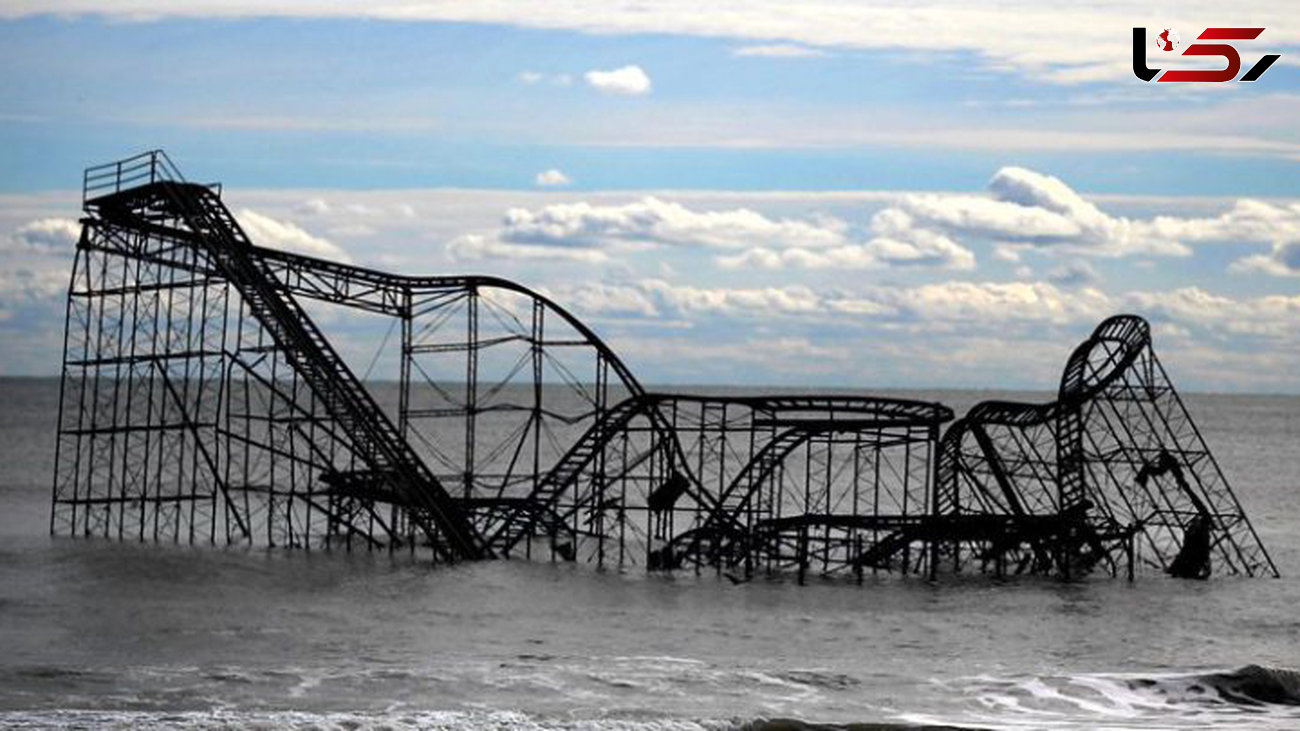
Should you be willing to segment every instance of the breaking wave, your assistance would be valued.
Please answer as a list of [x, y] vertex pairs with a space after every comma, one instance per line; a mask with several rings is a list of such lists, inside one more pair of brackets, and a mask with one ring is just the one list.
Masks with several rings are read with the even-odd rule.
[[1226, 702], [1253, 706], [1269, 704], [1292, 706], [1300, 706], [1300, 671], [1249, 665], [1234, 671], [1193, 676], [1198, 679], [1188, 689], [1194, 689], [1201, 684], [1218, 695], [1220, 699]]
[[973, 724], [995, 729], [1049, 728], [1098, 729], [1180, 729], [1189, 728], [1240, 729], [1292, 729], [1300, 727], [1300, 671], [1249, 665], [1234, 670], [1184, 674], [1153, 675], [1108, 673], [1008, 678], [979, 677], [935, 683], [946, 691], [967, 701], [957, 714], [902, 714], [907, 720], [919, 723]]
[[[643, 712], [583, 719], [551, 715], [533, 715], [512, 711], [438, 711], [320, 712], [232, 710], [188, 711], [138, 710], [53, 710], [0, 712], [0, 727], [24, 729], [46, 728], [219, 729], [246, 727], [364, 731], [371, 729], [448, 729], [552, 731], [936, 731], [951, 729], [1286, 729], [1300, 727], [1300, 671], [1249, 665], [1235, 670], [1187, 674], [1148, 675], [1108, 673], [1010, 678], [976, 677], [934, 683], [947, 711], [885, 714], [882, 718], [827, 722], [789, 718], [688, 719]], [[855, 679], [831, 673], [793, 671], [772, 675], [782, 681], [850, 694], [867, 692]]]

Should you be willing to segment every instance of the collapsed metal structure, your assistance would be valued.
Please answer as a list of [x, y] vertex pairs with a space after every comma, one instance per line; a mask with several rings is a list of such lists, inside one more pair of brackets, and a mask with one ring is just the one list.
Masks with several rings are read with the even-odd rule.
[[[663, 570], [708, 569], [743, 578], [765, 571], [861, 576], [882, 571], [926, 574], [967, 569], [1073, 575], [1151, 565], [1186, 576], [1277, 573], [1155, 356], [1145, 321], [1128, 315], [1105, 321], [1069, 360], [1057, 402], [1041, 405], [985, 402], [943, 430], [954, 414], [942, 404], [864, 396], [671, 394], [647, 391], [612, 350], [562, 306], [516, 283], [489, 277], [408, 277], [255, 246], [223, 203], [219, 186], [188, 183], [160, 150], [85, 171], [83, 227], [69, 288], [51, 530], [60, 534], [185, 542], [420, 551], [440, 561], [522, 557]], [[398, 334], [396, 384], [364, 383], [316, 323], [342, 317], [335, 309], [381, 318]]]

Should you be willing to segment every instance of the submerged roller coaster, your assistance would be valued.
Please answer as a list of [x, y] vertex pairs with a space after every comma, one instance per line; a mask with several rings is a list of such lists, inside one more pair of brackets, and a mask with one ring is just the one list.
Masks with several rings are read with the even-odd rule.
[[[444, 561], [523, 557], [671, 570], [718, 571], [734, 578], [769, 572], [857, 577], [881, 572], [928, 575], [961, 570], [1075, 576], [1153, 568], [1178, 576], [1278, 574], [1153, 351], [1146, 321], [1132, 315], [1109, 318], [1069, 358], [1056, 401], [1047, 404], [981, 403], [959, 420], [941, 403], [840, 395], [712, 395], [650, 392], [598, 336], [556, 302], [513, 282], [486, 276], [410, 277], [257, 247], [222, 201], [221, 186], [188, 183], [163, 153], [157, 151], [85, 171], [83, 224], [68, 294], [51, 530], [57, 534], [175, 542], [408, 551]], [[317, 323], [340, 319], [338, 308], [384, 319], [397, 334], [396, 385], [368, 382], [351, 367]]]

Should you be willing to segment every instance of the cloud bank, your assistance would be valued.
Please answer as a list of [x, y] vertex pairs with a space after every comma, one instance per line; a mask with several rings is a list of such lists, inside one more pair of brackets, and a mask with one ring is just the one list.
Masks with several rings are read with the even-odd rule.
[[[1192, 257], [1194, 244], [1269, 245], [1269, 252], [1237, 257], [1230, 270], [1282, 276], [1300, 276], [1300, 203], [1274, 203], [1242, 198], [1220, 215], [1204, 217], [1158, 216], [1137, 219], [1108, 213], [1056, 177], [1020, 167], [1003, 167], [993, 175], [984, 194], [928, 193], [899, 195], [871, 216], [868, 226], [857, 227], [836, 216], [813, 214], [800, 218], [778, 218], [747, 208], [702, 211], [654, 195], [621, 205], [579, 201], [507, 210], [497, 230], [475, 232], [454, 240], [448, 249], [459, 259], [520, 258], [604, 262], [616, 255], [663, 246], [712, 251], [714, 264], [726, 269], [811, 269], [866, 270], [905, 267], [966, 272], [977, 268], [976, 246], [988, 246], [993, 260], [1019, 263], [1027, 252], [1072, 259], [1050, 270], [1049, 280], [1068, 287], [1095, 283], [1100, 277], [1087, 258]], [[538, 185], [568, 181], [558, 170], [538, 175]]]
[[[1200, 28], [1223, 24], [1222, 4], [1205, 0], [1179, 3], [1175, 10], [1137, 12], [1131, 4], [1113, 0], [1066, 6], [1022, 0], [992, 4], [974, 4], [952, 0], [926, 0], [897, 4], [862, 3], [855, 0], [810, 0], [796, 4], [759, 0], [706, 4], [684, 0], [661, 0], [649, 8], [639, 0], [576, 0], [564, 3], [536, 3], [507, 0], [485, 3], [454, 2], [447, 0], [398, 0], [380, 3], [340, 3], [327, 0], [251, 3], [240, 0], [199, 0], [161, 5], [151, 0], [119, 0], [109, 5], [91, 0], [12, 0], [0, 7], [0, 18], [44, 14], [102, 14], [136, 20], [170, 17], [360, 17], [399, 21], [477, 22], [605, 34], [669, 34], [744, 39], [766, 44], [789, 43], [828, 48], [917, 51], [929, 54], [971, 53], [988, 67], [1065, 85], [1101, 80], [1131, 79], [1128, 29], [1135, 25], [1155, 25], [1175, 13], [1181, 28]], [[1276, 42], [1293, 38], [1300, 27], [1300, 8], [1294, 3], [1276, 1], [1254, 4], [1251, 11], [1267, 21], [1269, 35]], [[1018, 32], [1007, 32], [1007, 18], [1015, 18]], [[1069, 29], [1065, 38], [1051, 29]]]
[[460, 237], [447, 247], [457, 258], [524, 257], [605, 262], [611, 253], [624, 253], [662, 246], [719, 252], [714, 261], [721, 267], [870, 269], [892, 266], [919, 266], [968, 270], [976, 264], [973, 253], [939, 233], [909, 228], [906, 215], [892, 212], [876, 216], [871, 227], [874, 234], [862, 241], [848, 223], [828, 215], [802, 219], [770, 217], [746, 208], [702, 212], [652, 195], [629, 204], [599, 205], [583, 202], [553, 204], [534, 210], [514, 208], [506, 212], [499, 230]]
[[276, 219], [245, 207], [236, 213], [236, 218], [255, 245], [351, 264], [352, 258], [341, 247], [326, 239], [315, 236], [290, 221]]

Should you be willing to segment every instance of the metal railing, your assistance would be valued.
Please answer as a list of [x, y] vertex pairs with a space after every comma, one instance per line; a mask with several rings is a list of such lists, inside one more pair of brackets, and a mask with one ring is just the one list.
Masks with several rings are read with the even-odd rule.
[[[181, 183], [188, 182], [163, 150], [151, 150], [125, 159], [88, 168], [83, 173], [83, 203], [124, 190], [162, 181]], [[222, 187], [218, 182], [205, 185], [220, 196]]]

